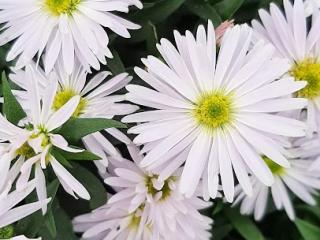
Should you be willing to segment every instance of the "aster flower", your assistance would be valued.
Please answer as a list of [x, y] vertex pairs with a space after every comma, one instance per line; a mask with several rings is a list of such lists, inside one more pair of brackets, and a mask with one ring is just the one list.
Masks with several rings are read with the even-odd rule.
[[185, 163], [180, 183], [180, 191], [190, 197], [196, 190], [199, 180], [203, 179], [205, 200], [209, 197], [216, 198], [220, 176], [223, 190], [228, 201], [232, 202], [234, 195], [234, 184], [233, 171], [247, 194], [251, 194], [252, 190], [248, 174], [248, 168], [266, 185], [272, 185], [274, 180], [273, 175], [261, 157], [263, 153], [281, 166], [288, 167], [289, 163], [283, 155], [286, 150], [276, 144], [276, 139], [280, 136], [300, 137], [305, 135], [305, 124], [293, 119], [277, 115], [273, 113], [303, 108], [306, 104], [306, 99], [293, 98], [288, 95], [301, 89], [307, 84], [289, 77], [278, 80], [289, 68], [287, 61], [273, 58], [274, 48], [269, 44], [258, 42], [251, 49], [252, 31], [247, 25], [235, 26], [224, 34], [217, 60], [216, 41], [213, 25], [209, 22], [207, 35], [203, 26], [198, 27], [196, 40], [188, 30], [183, 37], [177, 31], [174, 34], [178, 50], [167, 40], [163, 38], [158, 48], [165, 62], [151, 56], [142, 60], [147, 70], [135, 68], [137, 74], [154, 89], [136, 85], [127, 85], [127, 99], [135, 103], [149, 107], [154, 110], [133, 114], [125, 117], [122, 122], [133, 123], [143, 123], [130, 129], [128, 132], [139, 135], [133, 140], [137, 144], [144, 144], [143, 152], [147, 153], [140, 165], [163, 175], [163, 169], [168, 165], [175, 169]]
[[18, 204], [30, 194], [34, 190], [36, 185], [35, 180], [27, 183], [21, 190], [17, 190], [10, 192], [11, 188], [11, 184], [9, 181], [4, 188], [0, 189], [0, 229], [11, 224], [37, 211], [47, 204], [51, 199], [45, 199], [41, 201], [33, 203], [22, 205], [18, 207], [14, 207]]
[[[253, 214], [256, 220], [261, 220], [265, 213], [270, 193], [271, 193], [274, 205], [279, 210], [284, 209], [291, 220], [295, 220], [295, 213], [288, 189], [296, 196], [309, 205], [316, 205], [316, 201], [312, 195], [315, 195], [320, 188], [320, 171], [309, 171], [309, 167], [314, 162], [310, 159], [288, 158], [292, 167], [288, 168], [284, 168], [277, 164], [267, 157], [262, 157], [267, 164], [275, 177], [275, 182], [269, 187], [263, 184], [254, 176], [250, 177], [253, 185], [253, 192], [252, 196], [248, 196], [241, 190], [240, 186], [235, 187], [237, 196], [234, 205], [240, 204], [240, 209], [241, 213], [246, 215]], [[295, 150], [299, 151], [299, 148]]]
[[319, 29], [320, 24], [319, 11], [315, 11], [309, 29], [307, 26], [307, 17], [305, 16], [303, 2], [302, 0], [295, 0], [293, 6], [289, 0], [284, 0], [284, 15], [281, 11], [274, 3], [270, 4], [270, 13], [264, 10], [259, 11], [262, 24], [255, 20], [252, 23], [257, 39], [262, 39], [272, 44], [277, 49], [276, 54], [281, 57], [288, 59], [290, 66], [287, 75], [292, 76], [297, 81], [306, 81], [307, 85], [302, 89], [295, 95], [308, 99], [307, 113], [308, 131], [308, 136], [319, 130], [320, 116], [320, 64], [319, 60], [320, 52], [320, 47], [319, 42], [320, 38]]
[[[76, 61], [74, 70], [71, 75], [67, 74], [64, 70], [61, 62], [58, 62], [52, 72], [58, 79], [58, 89], [54, 97], [53, 104], [53, 110], [57, 111], [68, 101], [75, 96], [80, 96], [80, 101], [72, 117], [87, 118], [102, 118], [111, 119], [117, 115], [126, 115], [134, 112], [139, 108], [133, 104], [120, 103], [125, 100], [125, 95], [112, 94], [121, 89], [131, 81], [132, 77], [126, 73], [120, 74], [104, 82], [104, 80], [112, 73], [104, 71], [97, 74], [87, 81], [87, 71]], [[102, 160], [94, 161], [101, 173], [105, 173], [108, 162], [108, 156], [119, 155], [117, 150], [99, 131], [84, 137], [82, 140], [87, 149], [101, 157]], [[47, 77], [42, 69], [34, 64], [31, 64], [32, 68], [38, 82], [40, 95], [43, 96], [47, 93], [45, 90], [50, 83], [51, 79]], [[26, 90], [28, 84], [25, 82], [25, 71], [18, 70], [10, 75], [10, 79], [20, 87]], [[114, 128], [104, 129], [104, 131], [123, 143], [130, 144], [130, 139], [123, 134], [120, 130]], [[27, 109], [30, 101], [29, 96], [26, 91], [19, 91], [14, 92], [21, 104]], [[102, 147], [100, 151], [95, 147], [98, 143]]]
[[104, 28], [105, 27], [123, 37], [129, 38], [130, 36], [128, 29], [137, 29], [140, 27], [114, 14], [113, 12], [128, 12], [130, 6], [134, 5], [142, 9], [142, 3], [138, 0], [124, 0], [110, 1], [104, 0], [100, 1], [90, 0], [37, 0], [27, 1], [23, 0], [15, 1], [11, 1], [3, 0], [0, 5], [0, 23], [4, 24], [0, 36], [0, 45], [3, 45], [15, 39], [16, 39], [7, 57], [7, 61], [17, 59], [17, 67], [21, 68], [29, 63], [37, 53], [39, 58], [45, 52], [44, 62], [46, 73], [51, 71], [57, 59], [61, 59], [64, 67], [67, 73], [71, 74], [74, 67], [74, 58], [79, 59], [84, 68], [89, 71], [91, 66], [98, 70], [100, 66], [99, 62], [106, 64], [105, 56], [111, 58], [112, 54], [108, 47], [109, 38]]
[[74, 220], [75, 231], [84, 232], [83, 238], [107, 239], [172, 239], [210, 239], [210, 233], [206, 231], [210, 230], [211, 219], [201, 215], [198, 210], [211, 206], [211, 204], [202, 200], [195, 195], [188, 199], [181, 195], [177, 190], [177, 186], [180, 176], [180, 170], [171, 174], [168, 170], [168, 178], [161, 179], [158, 175], [142, 170], [138, 165], [142, 158], [137, 147], [131, 146], [131, 152], [134, 162], [124, 159], [112, 158], [110, 169], [111, 176], [105, 179], [105, 182], [113, 187], [118, 192], [111, 197], [106, 205], [88, 214], [77, 217]]
[[[35, 173], [37, 196], [41, 201], [47, 198], [44, 170], [48, 165], [52, 166], [53, 170], [57, 176], [65, 190], [70, 194], [76, 197], [75, 193], [80, 197], [86, 199], [90, 199], [89, 193], [55, 158], [51, 153], [51, 148], [54, 147], [70, 152], [81, 152], [83, 150], [70, 147], [65, 139], [60, 135], [53, 131], [63, 125], [72, 115], [75, 111], [80, 101], [80, 97], [76, 96], [67, 101], [58, 111], [52, 112], [53, 101], [58, 87], [58, 83], [56, 79], [52, 78], [50, 83], [46, 90], [43, 98], [39, 98], [38, 83], [35, 79], [34, 73], [32, 68], [27, 66], [26, 71], [27, 87], [27, 91], [30, 101], [28, 102], [30, 111], [28, 114], [24, 127], [18, 127], [10, 123], [0, 114], [0, 137], [1, 141], [8, 141], [10, 145], [13, 158], [17, 158], [24, 161], [21, 167], [21, 173], [17, 181], [17, 189], [20, 190], [25, 187], [30, 177], [31, 171], [34, 165]], [[46, 207], [45, 205], [42, 212], [46, 212]], [[20, 132], [20, 136], [16, 134]]]

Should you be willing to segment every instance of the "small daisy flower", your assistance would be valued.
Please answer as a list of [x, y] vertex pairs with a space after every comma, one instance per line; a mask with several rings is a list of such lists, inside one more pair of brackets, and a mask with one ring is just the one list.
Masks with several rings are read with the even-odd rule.
[[236, 186], [236, 199], [233, 205], [237, 205], [240, 204], [240, 209], [241, 213], [247, 215], [254, 214], [255, 220], [261, 220], [265, 214], [269, 196], [271, 192], [274, 205], [279, 210], [284, 209], [291, 220], [295, 220], [295, 213], [288, 189], [296, 196], [309, 205], [316, 205], [316, 201], [312, 195], [315, 195], [320, 188], [320, 171], [310, 171], [309, 168], [313, 161], [308, 159], [295, 159], [287, 158], [291, 165], [291, 168], [284, 168], [265, 156], [262, 157], [272, 172], [275, 178], [275, 182], [269, 187], [263, 184], [254, 176], [251, 177], [253, 188], [253, 192], [252, 196], [248, 196], [241, 190], [240, 186]]
[[[8, 141], [13, 147], [14, 153], [13, 157], [25, 161], [21, 167], [21, 174], [17, 181], [17, 190], [24, 188], [30, 177], [33, 166], [35, 170], [36, 188], [39, 200], [43, 200], [47, 198], [44, 170], [48, 165], [52, 166], [53, 170], [57, 176], [65, 190], [70, 194], [76, 197], [75, 193], [80, 197], [86, 199], [90, 199], [89, 193], [54, 157], [50, 151], [53, 146], [68, 152], [80, 152], [84, 150], [71, 148], [66, 140], [60, 135], [53, 131], [63, 125], [72, 115], [75, 111], [80, 101], [80, 96], [75, 96], [65, 103], [60, 109], [55, 112], [52, 111], [54, 99], [58, 88], [58, 82], [53, 77], [50, 83], [46, 89], [43, 98], [39, 98], [38, 83], [35, 79], [35, 76], [32, 68], [27, 65], [26, 72], [27, 93], [29, 96], [29, 110], [25, 125], [20, 129], [9, 122], [0, 114], [0, 130], [7, 134], [0, 135], [2, 141]], [[46, 205], [42, 210], [46, 213]], [[20, 131], [22, 135], [15, 135]]]
[[211, 22], [209, 22], [207, 33], [202, 25], [198, 29], [195, 39], [189, 30], [184, 37], [177, 32], [174, 33], [177, 49], [167, 39], [162, 39], [158, 49], [164, 61], [151, 56], [142, 60], [147, 69], [135, 68], [136, 73], [152, 88], [135, 85], [127, 85], [127, 99], [134, 103], [152, 108], [152, 110], [126, 116], [122, 122], [142, 123], [130, 129], [128, 133], [139, 134], [133, 142], [144, 145], [143, 151], [147, 153], [140, 165], [162, 175], [162, 169], [169, 165], [176, 168], [184, 164], [179, 190], [188, 197], [193, 195], [201, 178], [205, 186], [204, 199], [217, 197], [220, 175], [223, 190], [228, 201], [232, 202], [234, 195], [234, 173], [247, 194], [253, 194], [248, 175], [250, 169], [264, 184], [273, 185], [274, 177], [260, 155], [261, 152], [283, 167], [288, 167], [289, 163], [283, 155], [284, 149], [277, 144], [275, 139], [281, 136], [299, 137], [305, 135], [305, 124], [297, 120], [276, 115], [273, 113], [303, 108], [306, 104], [306, 99], [294, 98], [289, 95], [305, 87], [306, 83], [289, 77], [280, 79], [289, 69], [288, 61], [272, 58], [275, 49], [269, 44], [258, 42], [251, 49], [252, 31], [247, 25], [238, 25], [228, 30], [223, 37], [217, 59], [215, 31]]
[[111, 239], [182, 239], [210, 239], [210, 227], [212, 220], [200, 214], [198, 210], [209, 207], [211, 204], [202, 200], [195, 195], [188, 199], [186, 198], [177, 191], [177, 184], [180, 178], [180, 170], [168, 175], [166, 179], [161, 179], [158, 175], [145, 171], [139, 167], [139, 163], [142, 159], [138, 148], [135, 149], [131, 148], [131, 154], [134, 162], [124, 159], [112, 159], [110, 168], [111, 176], [105, 179], [105, 182], [116, 189], [117, 193], [111, 197], [106, 205], [97, 210], [87, 215], [77, 217], [74, 221], [76, 231], [84, 232], [83, 238], [97, 237], [97, 239], [103, 239], [107, 237]]
[[67, 73], [71, 74], [74, 67], [74, 59], [78, 59], [85, 69], [89, 71], [91, 66], [95, 69], [99, 70], [100, 66], [99, 62], [106, 64], [105, 56], [111, 59], [112, 55], [108, 47], [109, 38], [104, 27], [123, 37], [129, 38], [130, 36], [128, 29], [137, 29], [140, 27], [114, 14], [113, 12], [128, 12], [130, 6], [134, 5], [142, 9], [142, 3], [138, 0], [122, 0], [112, 1], [104, 0], [100, 1], [92, 0], [32, 0], [30, 1], [20, 0], [18, 1], [2, 1], [0, 4], [0, 23], [3, 24], [0, 36], [0, 46], [16, 39], [12, 47], [7, 56], [7, 61], [17, 59], [17, 67], [20, 68], [28, 65], [37, 53], [39, 58], [45, 52], [44, 62], [46, 73], [49, 73], [58, 59], [61, 59], [63, 66]]
[[5, 187], [0, 190], [0, 229], [7, 226], [39, 210], [48, 204], [51, 199], [45, 199], [41, 201], [33, 203], [23, 205], [16, 207], [15, 206], [28, 196], [35, 188], [36, 184], [35, 180], [29, 182], [20, 190], [15, 190], [10, 193], [11, 187], [11, 183], [7, 183]]
[[[113, 94], [128, 84], [133, 78], [126, 73], [120, 74], [106, 81], [104, 80], [112, 73], [104, 71], [97, 74], [87, 81], [88, 72], [76, 61], [74, 72], [69, 76], [64, 70], [60, 61], [51, 72], [57, 77], [59, 84], [58, 89], [55, 95], [52, 107], [54, 111], [58, 111], [61, 107], [73, 97], [79, 96], [80, 100], [72, 117], [87, 118], [102, 118], [111, 119], [117, 115], [126, 115], [134, 112], [139, 108], [131, 104], [122, 103], [125, 99], [125, 95], [117, 94]], [[82, 139], [84, 144], [88, 150], [100, 156], [102, 160], [94, 161], [101, 173], [105, 173], [108, 165], [108, 156], [119, 155], [118, 150], [99, 132], [86, 136]], [[39, 84], [39, 91], [41, 96], [45, 95], [45, 90], [50, 83], [51, 79], [47, 77], [42, 69], [34, 64], [31, 65]], [[24, 90], [28, 85], [25, 80], [25, 71], [19, 70], [9, 76], [11, 80]], [[127, 144], [131, 143], [130, 139], [123, 134], [120, 130], [113, 128], [103, 130], [116, 139]], [[14, 93], [21, 104], [25, 109], [28, 108], [29, 96], [26, 91], [14, 91]], [[103, 147], [99, 152], [95, 146], [98, 144]]]
[[308, 136], [319, 130], [320, 118], [320, 45], [320, 37], [319, 30], [320, 24], [319, 11], [315, 12], [311, 22], [310, 27], [307, 27], [307, 17], [305, 16], [303, 2], [302, 0], [295, 0], [293, 6], [289, 0], [284, 0], [284, 15], [281, 11], [274, 3], [270, 4], [270, 13], [264, 10], [260, 10], [259, 13], [262, 24], [255, 20], [252, 23], [257, 39], [262, 39], [272, 44], [277, 50], [276, 54], [289, 60], [290, 62], [290, 67], [287, 75], [293, 77], [297, 82], [302, 81], [306, 81], [307, 85], [295, 94], [298, 96], [308, 99], [307, 113], [308, 131]]

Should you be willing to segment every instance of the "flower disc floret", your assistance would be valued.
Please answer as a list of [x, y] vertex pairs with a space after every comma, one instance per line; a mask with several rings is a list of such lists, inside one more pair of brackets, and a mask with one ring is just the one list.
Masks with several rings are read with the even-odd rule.
[[63, 14], [72, 15], [72, 13], [76, 10], [78, 5], [81, 1], [82, 0], [46, 0], [45, 5], [47, 9], [48, 9], [50, 13], [56, 16], [62, 15]]
[[229, 124], [232, 120], [232, 116], [234, 111], [232, 96], [229, 94], [225, 94], [222, 92], [215, 91], [217, 92], [211, 92], [203, 94], [198, 101], [196, 108], [194, 110], [194, 115], [199, 125], [203, 126], [210, 130], [214, 130], [218, 128], [222, 128]]

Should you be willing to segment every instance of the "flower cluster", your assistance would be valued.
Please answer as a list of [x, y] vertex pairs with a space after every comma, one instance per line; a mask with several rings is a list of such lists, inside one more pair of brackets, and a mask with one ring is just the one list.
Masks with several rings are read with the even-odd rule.
[[[112, 58], [106, 28], [123, 37], [130, 38], [128, 30], [140, 27], [112, 12], [128, 12], [130, 6], [143, 7], [139, 0], [14, 0], [2, 0], [0, 4], [0, 44], [4, 45], [14, 40], [6, 60], [16, 62], [9, 75], [10, 85], [4, 73], [2, 77], [3, 104], [0, 119], [0, 227], [9, 237], [13, 236], [10, 226], [21, 219], [41, 209], [43, 215], [50, 213], [54, 199], [47, 185], [57, 180], [65, 192], [77, 199], [90, 200], [91, 196], [84, 180], [77, 179], [72, 169], [76, 160], [93, 160], [110, 193], [106, 203], [93, 211], [76, 217], [73, 221], [74, 232], [83, 233], [83, 239], [132, 239], [137, 240], [210, 239], [213, 220], [203, 214], [203, 210], [212, 206], [211, 199], [222, 198], [233, 206], [240, 205], [241, 214], [253, 214], [256, 220], [261, 220], [266, 212], [270, 194], [276, 209], [284, 209], [291, 221], [295, 219], [293, 196], [310, 205], [316, 205], [314, 197], [320, 188], [320, 13], [315, 6], [317, 1], [283, 0], [284, 12], [272, 2], [269, 10], [259, 10], [260, 20], [253, 20], [251, 26], [227, 21], [215, 29], [210, 20], [206, 26], [200, 25], [194, 34], [187, 30], [184, 34], [174, 31], [174, 44], [165, 38], [156, 46], [161, 56], [150, 56], [141, 59], [144, 67], [134, 67], [134, 72], [140, 79], [139, 83], [131, 83], [132, 77], [125, 72], [112, 77], [110, 72], [104, 71], [92, 74], [91, 69], [100, 70], [100, 63], [107, 64], [106, 58]], [[119, 141], [126, 149], [121, 151], [111, 142], [110, 137]], [[128, 135], [117, 128], [124, 128], [129, 125]], [[124, 88], [128, 91], [124, 94], [118, 91]], [[120, 116], [121, 122], [112, 119]]]

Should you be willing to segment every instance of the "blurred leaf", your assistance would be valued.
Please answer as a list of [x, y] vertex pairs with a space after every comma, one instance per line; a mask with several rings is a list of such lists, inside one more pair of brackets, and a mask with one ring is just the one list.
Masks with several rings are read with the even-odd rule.
[[73, 163], [73, 169], [69, 171], [80, 181], [88, 191], [90, 193], [91, 199], [89, 203], [90, 203], [90, 207], [91, 209], [95, 209], [101, 206], [106, 203], [107, 199], [107, 193], [105, 189], [104, 185], [101, 180], [94, 175], [94, 174], [78, 164]]
[[236, 11], [241, 7], [244, 2], [244, 0], [223, 0], [215, 5], [215, 7], [220, 14], [225, 20], [228, 19], [232, 18]]
[[60, 152], [58, 148], [54, 147], [52, 147], [50, 154], [52, 154], [53, 157], [63, 165], [68, 168], [72, 168], [72, 166], [67, 160]]
[[246, 216], [241, 215], [238, 211], [237, 209], [231, 208], [225, 208], [224, 211], [225, 212], [227, 217], [233, 226], [240, 234], [244, 239], [249, 240], [263, 240], [264, 238], [262, 234], [258, 228], [250, 218]]
[[3, 112], [7, 119], [7, 120], [16, 125], [17, 125], [20, 120], [25, 117], [26, 117], [26, 114], [22, 108], [20, 104], [12, 93], [12, 92], [6, 77], [5, 72], [3, 72], [2, 75], [2, 86], [4, 101], [3, 108]]
[[155, 56], [159, 54], [158, 53], [156, 46], [158, 42], [158, 38], [156, 28], [156, 26], [150, 22], [149, 21], [146, 25], [146, 40], [148, 53]]
[[97, 118], [73, 118], [68, 121], [68, 122], [64, 124], [58, 132], [60, 134], [65, 137], [66, 141], [67, 139], [69, 143], [76, 143], [83, 137], [89, 134], [109, 128], [126, 128], [126, 125], [114, 120], [109, 119]]
[[214, 226], [214, 228], [213, 235], [215, 240], [221, 240], [225, 239], [226, 236], [230, 233], [233, 228], [231, 224], [225, 224], [227, 225], [219, 226]]
[[306, 221], [300, 219], [296, 219], [295, 222], [296, 225], [303, 238], [306, 240], [319, 240], [320, 236], [320, 229], [319, 227], [312, 224]]
[[57, 231], [54, 217], [51, 209], [50, 209], [47, 214], [46, 221], [45, 219], [45, 224], [52, 238], [55, 239], [57, 235]]
[[209, 18], [215, 26], [218, 26], [222, 21], [221, 17], [220, 16], [214, 7], [210, 5], [210, 4], [206, 2], [202, 2], [197, 0], [192, 0], [194, 1], [190, 1], [186, 2], [186, 5], [189, 11], [190, 11], [201, 18], [207, 21]]
[[75, 161], [88, 161], [101, 160], [101, 158], [93, 153], [89, 151], [86, 150], [78, 153], [74, 153], [65, 151], [60, 149], [55, 149], [55, 151], [58, 151], [60, 155], [64, 157], [66, 160]]
[[165, 20], [181, 6], [185, 1], [186, 0], [160, 0], [155, 3], [155, 4], [148, 8], [145, 8], [139, 11], [134, 15], [133, 20], [139, 22], [143, 22], [150, 21], [155, 24], [159, 23]]
[[107, 60], [107, 66], [114, 75], [115, 75], [126, 72], [125, 67], [117, 51], [113, 50], [112, 49], [113, 58]]
[[[25, 235], [31, 238], [37, 237], [37, 235], [41, 228], [44, 224], [46, 222], [47, 214], [44, 216], [42, 215], [41, 210], [39, 210], [28, 217], [23, 219], [19, 221], [16, 227], [17, 233]], [[56, 195], [58, 189], [60, 184], [58, 180], [57, 179], [48, 184], [47, 187], [47, 193], [48, 197], [51, 197], [51, 201], [48, 204], [48, 213], [52, 209], [52, 205]], [[30, 195], [27, 199], [29, 203], [32, 202], [36, 201], [36, 196], [34, 195]]]

